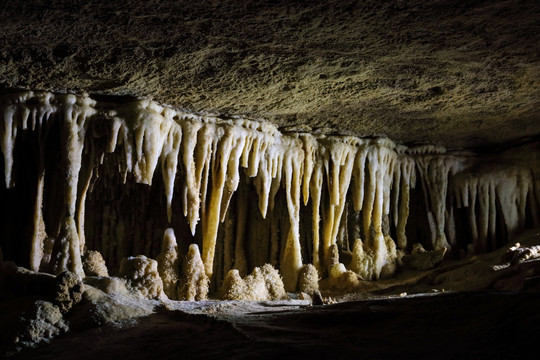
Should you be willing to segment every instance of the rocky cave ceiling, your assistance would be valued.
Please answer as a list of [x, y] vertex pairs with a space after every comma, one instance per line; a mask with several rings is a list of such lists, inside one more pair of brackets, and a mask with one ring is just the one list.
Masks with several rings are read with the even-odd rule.
[[539, 134], [540, 72], [540, 8], [537, 1], [279, 1], [127, 1], [119, 3], [108, 1], [6, 1], [0, 3], [0, 87], [110, 95], [153, 97], [155, 101], [186, 109], [224, 115], [230, 114], [270, 120], [286, 131], [297, 129], [358, 135], [385, 135], [398, 142], [429, 142], [451, 147], [480, 147], [509, 142]]

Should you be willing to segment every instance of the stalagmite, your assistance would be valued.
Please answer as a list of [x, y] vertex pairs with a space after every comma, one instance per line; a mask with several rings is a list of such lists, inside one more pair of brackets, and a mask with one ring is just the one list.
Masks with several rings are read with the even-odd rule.
[[332, 267], [329, 275], [329, 279], [325, 282], [322, 283], [323, 287], [338, 291], [347, 292], [355, 292], [359, 287], [361, 285], [359, 276], [354, 272], [350, 270], [347, 270], [344, 264], [340, 263], [333, 266]]
[[109, 275], [105, 262], [100, 252], [91, 250], [85, 253], [83, 257], [83, 268], [86, 276], [108, 277]]
[[163, 293], [163, 284], [158, 272], [158, 265], [156, 261], [143, 255], [132, 257], [130, 257], [123, 259], [120, 269], [120, 276], [124, 278], [128, 285], [128, 286], [134, 293], [143, 297], [157, 299], [162, 297]]
[[[5, 226], [0, 226], [0, 242], [5, 257], [33, 269], [59, 273], [66, 270], [85, 276], [81, 255], [99, 251], [114, 275], [122, 258], [139, 253], [148, 257], [129, 260], [143, 264], [154, 277], [151, 256], [158, 259], [157, 277], [163, 278], [165, 291], [171, 297], [176, 294], [177, 256], [189, 253], [180, 295], [186, 299], [203, 299], [211, 289], [217, 290], [222, 281], [236, 284], [230, 289], [249, 288], [241, 277], [259, 268], [252, 278], [270, 277], [282, 279], [285, 291], [314, 290], [315, 279], [357, 286], [357, 277], [372, 281], [395, 272], [402, 254], [409, 254], [413, 243], [422, 243], [428, 250], [447, 249], [487, 251], [496, 249], [521, 230], [538, 223], [539, 190], [537, 146], [503, 152], [504, 161], [494, 166], [488, 155], [459, 152], [428, 145], [405, 147], [385, 138], [368, 138], [300, 132], [283, 133], [270, 122], [189, 113], [145, 99], [116, 103], [96, 100], [87, 95], [66, 95], [41, 92], [24, 92], [0, 95], [0, 142], [3, 160]], [[28, 232], [8, 223], [30, 224]], [[27, 162], [38, 167], [31, 171], [22, 166]], [[174, 234], [182, 234], [181, 245], [177, 246]], [[18, 204], [16, 197], [30, 198]], [[156, 295], [157, 287], [145, 291]]]
[[160, 254], [156, 258], [158, 265], [158, 271], [163, 283], [163, 289], [165, 294], [171, 299], [175, 299], [177, 296], [177, 288], [179, 277], [178, 247], [173, 228], [168, 228], [163, 235], [163, 240]]
[[276, 269], [268, 263], [261, 267], [256, 267], [252, 272], [243, 279], [236, 269], [230, 270], [226, 276], [220, 291], [222, 298], [228, 300], [244, 300], [253, 301], [276, 300], [281, 300], [287, 296], [283, 283]]
[[38, 271], [43, 257], [43, 251], [44, 243], [46, 236], [45, 226], [43, 218], [42, 209], [43, 197], [44, 179], [44, 175], [42, 172], [38, 179], [37, 191], [34, 212], [34, 226], [32, 240], [32, 246], [30, 256], [30, 269], [34, 271]]
[[223, 299], [230, 300], [244, 300], [247, 295], [247, 286], [245, 282], [240, 275], [238, 270], [232, 268], [225, 277], [221, 291], [221, 295]]
[[306, 293], [311, 295], [317, 290], [319, 290], [319, 275], [317, 270], [314, 265], [310, 264], [305, 264], [301, 269], [299, 274], [298, 287], [298, 291]]
[[198, 301], [207, 299], [209, 288], [209, 280], [205, 272], [205, 267], [200, 255], [198, 247], [196, 244], [191, 244], [189, 247], [188, 253], [182, 267], [181, 286], [178, 293], [178, 297], [180, 300], [193, 301], [197, 300]]

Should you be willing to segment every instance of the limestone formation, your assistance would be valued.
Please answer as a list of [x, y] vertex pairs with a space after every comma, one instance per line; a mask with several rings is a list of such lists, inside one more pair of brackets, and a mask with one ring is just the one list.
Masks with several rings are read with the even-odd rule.
[[[279, 269], [286, 291], [297, 291], [299, 274], [304, 264], [313, 264], [323, 277], [344, 273], [341, 264], [367, 281], [394, 275], [401, 256], [409, 252], [413, 243], [421, 243], [429, 250], [467, 251], [471, 254], [493, 250], [505, 244], [516, 232], [539, 224], [538, 149], [534, 143], [499, 154], [499, 163], [493, 164], [492, 156], [460, 151], [448, 151], [442, 147], [429, 145], [403, 146], [388, 139], [281, 131], [270, 122], [190, 113], [145, 99], [133, 100], [119, 104], [97, 100], [87, 95], [70, 95], [28, 91], [3, 95], [0, 100], [1, 114], [0, 138], [4, 164], [3, 176], [6, 194], [30, 193], [26, 207], [13, 202], [13, 219], [22, 218], [31, 225], [31, 232], [3, 226], [2, 248], [6, 257], [38, 270], [60, 273], [67, 270], [83, 277], [85, 271], [81, 254], [96, 250], [103, 254], [110, 274], [118, 271], [121, 259], [138, 254], [156, 258], [162, 250], [155, 275], [150, 261], [147, 275], [122, 273], [137, 288], [138, 275], [164, 279], [166, 292], [171, 296], [175, 293], [175, 252], [194, 255], [192, 244], [199, 244], [205, 274], [215, 291], [230, 270], [236, 268], [247, 272], [267, 262]], [[203, 292], [185, 290], [204, 278], [200, 277], [180, 284], [187, 298], [204, 297]], [[31, 160], [36, 164], [35, 173], [25, 175], [20, 165]], [[182, 233], [185, 242], [175, 251], [171, 233]], [[148, 283], [147, 296], [158, 296], [160, 286]], [[87, 263], [88, 275], [105, 275], [104, 269], [97, 272]], [[52, 186], [61, 179], [66, 179], [63, 187]], [[59, 170], [50, 167], [56, 162], [62, 164]], [[256, 208], [249, 207], [250, 199], [255, 200]], [[163, 248], [161, 236], [165, 232], [166, 244]]]
[[183, 267], [181, 281], [181, 286], [178, 293], [178, 297], [180, 300], [193, 301], [198, 301], [207, 299], [209, 288], [209, 280], [206, 274], [203, 261], [202, 261], [198, 247], [196, 244], [191, 244], [188, 251]]
[[307, 264], [302, 267], [300, 271], [298, 283], [298, 291], [303, 292], [309, 294], [313, 294], [315, 290], [319, 290], [319, 275], [317, 270], [313, 264]]
[[347, 270], [344, 264], [341, 263], [334, 265], [331, 269], [328, 280], [324, 283], [325, 287], [330, 289], [335, 290], [342, 292], [354, 292], [358, 290], [361, 284], [360, 280], [363, 280], [360, 276], [351, 270]]
[[107, 267], [105, 262], [100, 252], [92, 250], [87, 251], [83, 257], [83, 269], [86, 276], [100, 276], [107, 277], [109, 276]]
[[14, 356], [21, 358], [81, 358], [181, 356], [287, 358], [420, 357], [514, 357], [535, 347], [540, 268], [540, 8], [538, 0], [506, 1], [336, 1], [192, 1], [130, 0], [126, 2], [45, 0], [17, 1], [0, 1], [0, 335], [0, 357], [43, 344], [70, 330], [57, 344]]
[[220, 291], [222, 298], [226, 300], [242, 300], [246, 298], [247, 292], [247, 286], [245, 282], [240, 275], [238, 269], [231, 269], [227, 274], [224, 279], [222, 287]]
[[520, 243], [516, 243], [514, 246], [510, 247], [507, 253], [503, 256], [502, 261], [509, 261], [510, 265], [514, 265], [520, 263], [526, 262], [527, 260], [539, 258], [540, 256], [540, 245], [530, 246], [523, 246], [522, 247]]
[[67, 313], [73, 306], [81, 301], [84, 290], [84, 286], [80, 278], [76, 274], [66, 271], [56, 276], [55, 287], [55, 292], [53, 296], [53, 303], [59, 308], [62, 313]]
[[434, 268], [436, 265], [442, 261], [446, 252], [446, 248], [442, 248], [431, 251], [427, 251], [423, 248], [421, 244], [414, 244], [410, 255], [403, 256], [402, 261], [405, 266], [408, 267], [419, 270], [426, 270]]
[[163, 283], [159, 275], [157, 262], [142, 255], [133, 257], [129, 257], [123, 260], [120, 267], [120, 274], [126, 281], [130, 289], [141, 296], [147, 298], [152, 298], [157, 299], [162, 297], [163, 293]]
[[175, 235], [173, 229], [170, 228], [164, 231], [163, 240], [161, 251], [156, 259], [158, 263], [158, 271], [163, 283], [165, 294], [171, 299], [177, 299], [177, 289], [179, 277], [178, 249]]
[[264, 266], [255, 268], [252, 273], [242, 279], [237, 270], [233, 269], [227, 274], [220, 292], [222, 296], [225, 300], [244, 300], [253, 301], [280, 300], [286, 298], [287, 295], [281, 277], [275, 268], [269, 264], [265, 264]]
[[57, 336], [68, 331], [69, 327], [67, 322], [65, 321], [59, 308], [51, 303], [46, 301], [38, 300], [30, 310], [22, 314], [16, 329], [16, 333], [13, 339], [12, 350], [19, 351], [26, 348], [36, 347], [43, 343], [48, 343]]

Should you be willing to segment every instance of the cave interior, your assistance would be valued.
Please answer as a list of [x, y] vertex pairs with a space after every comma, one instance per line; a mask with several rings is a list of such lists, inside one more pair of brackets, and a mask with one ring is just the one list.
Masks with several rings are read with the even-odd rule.
[[[342, 357], [362, 353], [375, 358], [413, 355], [417, 358], [490, 356], [498, 359], [524, 352], [539, 333], [537, 304], [540, 285], [540, 6], [534, 1], [311, 1], [136, 1], [119, 4], [98, 1], [33, 0], [0, 2], [0, 239], [1, 354], [12, 357], [73, 358], [86, 338], [82, 358], [112, 358], [129, 352], [133, 357], [162, 356], [245, 358], [311, 354], [334, 356], [339, 346]], [[207, 339], [190, 340], [189, 331], [207, 332]], [[116, 338], [106, 347], [100, 330]]]

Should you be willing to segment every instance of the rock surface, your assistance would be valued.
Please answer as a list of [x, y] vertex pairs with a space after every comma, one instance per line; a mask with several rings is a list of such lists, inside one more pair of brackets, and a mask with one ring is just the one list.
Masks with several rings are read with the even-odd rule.
[[69, 327], [67, 323], [62, 316], [61, 309], [49, 302], [38, 300], [34, 304], [30, 310], [22, 314], [17, 325], [16, 336], [14, 339], [14, 345], [16, 350], [21, 350], [27, 348], [33, 348], [43, 343], [49, 343], [55, 337], [67, 331]]
[[26, 2], [5, 1], [0, 9], [0, 87], [83, 92], [105, 95], [150, 96], [160, 102], [193, 110], [267, 118], [286, 129], [307, 129], [363, 135], [384, 134], [400, 142], [433, 142], [452, 147], [475, 147], [506, 142], [539, 133], [540, 74], [540, 8], [536, 1], [386, 1], [315, 1], [311, 2], [270, 0], [260, 1], [180, 1], [132, 0], [121, 4], [97, 0], [78, 2], [33, 0]]
[[488, 358], [493, 359], [528, 358], [538, 339], [540, 317], [536, 308], [540, 299], [538, 293], [503, 294], [499, 293], [460, 293], [426, 296], [371, 300], [320, 306], [242, 302], [231, 302], [224, 304], [202, 303], [189, 310], [186, 303], [179, 302], [178, 311], [160, 312], [140, 319], [136, 326], [118, 328], [111, 325], [69, 334], [59, 338], [48, 347], [22, 353], [12, 359], [116, 359], [120, 358], [143, 359], [155, 357], [171, 359], [179, 358], [202, 359], [214, 358], [227, 359], [325, 358], [350, 359], [361, 354], [366, 358], [406, 358], [423, 359]]

